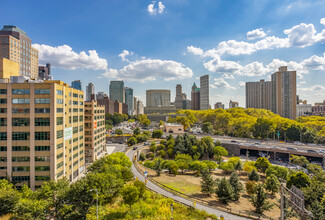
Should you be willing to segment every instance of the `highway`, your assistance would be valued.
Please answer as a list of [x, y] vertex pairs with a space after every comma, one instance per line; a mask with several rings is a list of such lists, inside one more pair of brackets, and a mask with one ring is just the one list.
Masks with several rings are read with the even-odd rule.
[[[146, 186], [150, 189], [160, 194], [179, 202], [193, 207], [193, 202], [182, 197], [178, 196], [163, 189], [153, 183], [149, 180], [148, 179]], [[226, 212], [222, 211], [197, 203], [195, 208], [202, 210], [206, 210], [205, 211], [210, 214], [213, 214], [219, 217], [222, 215], [225, 217], [225, 220], [238, 220], [249, 219], [247, 218], [241, 217], [236, 215], [230, 214]], [[140, 181], [144, 182], [145, 180], [144, 176], [140, 173], [139, 173], [132, 163], [132, 171], [135, 177], [137, 177]], [[131, 150], [126, 153], [126, 154], [129, 158], [131, 162], [136, 152], [136, 150]]]

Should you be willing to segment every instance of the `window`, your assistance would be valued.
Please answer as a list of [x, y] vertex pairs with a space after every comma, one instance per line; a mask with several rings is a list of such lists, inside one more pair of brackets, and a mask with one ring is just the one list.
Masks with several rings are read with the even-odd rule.
[[12, 176], [12, 181], [15, 182], [19, 182], [30, 181], [30, 176]]
[[59, 95], [63, 95], [63, 91], [61, 90], [56, 90], [56, 94]]
[[35, 171], [50, 171], [50, 166], [35, 166]]
[[0, 99], [0, 104], [6, 104], [7, 103], [7, 99]]
[[0, 141], [3, 140], [7, 140], [7, 132], [0, 132]]
[[3, 113], [7, 113], [7, 108], [0, 108], [0, 114]]
[[12, 104], [29, 104], [30, 103], [30, 99], [18, 98], [13, 98], [12, 100]]
[[78, 137], [77, 137], [73, 139], [73, 142], [77, 142], [78, 141]]
[[81, 108], [80, 107], [79, 112], [83, 112], [83, 108]]
[[50, 118], [35, 118], [35, 126], [50, 126]]
[[73, 92], [73, 97], [76, 98], [78, 98], [78, 94], [74, 93]]
[[30, 124], [30, 119], [28, 118], [12, 118], [12, 126], [16, 126], [20, 127], [29, 126]]
[[79, 131], [82, 132], [83, 130], [83, 125], [79, 126]]
[[35, 89], [35, 94], [50, 94], [50, 89]]
[[73, 112], [78, 112], [78, 108], [73, 108]]
[[57, 99], [57, 104], [63, 104], [63, 99]]
[[13, 146], [12, 149], [12, 151], [30, 151], [30, 147], [28, 146]]
[[61, 161], [61, 162], [57, 164], [57, 169], [58, 169], [63, 166], [63, 161]]
[[73, 116], [73, 123], [78, 122], [78, 116]]
[[35, 151], [50, 151], [50, 146], [35, 146]]
[[35, 176], [35, 180], [38, 181], [49, 181], [50, 180], [50, 176]]
[[7, 162], [7, 157], [0, 157], [0, 162]]
[[58, 130], [57, 133], [57, 139], [64, 137], [63, 136], [63, 130]]
[[12, 89], [12, 94], [30, 94], [30, 90], [28, 89]]
[[35, 104], [49, 104], [50, 103], [50, 99], [48, 98], [35, 98]]
[[63, 123], [63, 117], [59, 117], [55, 118], [57, 119], [57, 125], [62, 125]]
[[0, 94], [7, 94], [7, 89], [0, 89]]
[[78, 164], [78, 160], [76, 160], [73, 164], [73, 166], [76, 166]]
[[61, 171], [57, 174], [57, 178], [61, 177], [63, 174], [63, 170]]
[[12, 157], [12, 162], [29, 162], [30, 161], [30, 157]]
[[30, 171], [30, 167], [28, 166], [19, 166], [15, 167], [12, 167], [12, 170], [15, 172], [25, 172]]
[[50, 160], [50, 156], [35, 156], [35, 161], [45, 162], [49, 162]]
[[81, 101], [80, 100], [79, 105], [83, 105], [83, 102]]
[[0, 146], [0, 152], [3, 151], [7, 151], [7, 147], [5, 146]]
[[35, 140], [50, 140], [50, 132], [35, 132]]
[[82, 122], [83, 120], [83, 115], [80, 115], [79, 117], [79, 121]]
[[57, 159], [59, 159], [63, 157], [63, 152], [57, 155]]
[[35, 113], [50, 113], [50, 108], [35, 108]]
[[78, 127], [73, 127], [73, 134], [78, 133]]
[[57, 108], [57, 113], [62, 113], [63, 112], [63, 108]]
[[28, 108], [12, 108], [12, 112], [13, 114], [22, 113], [30, 113], [30, 109]]
[[73, 105], [78, 105], [78, 101], [73, 101]]
[[61, 144], [57, 144], [57, 149], [61, 149], [63, 147], [63, 143], [59, 143]]
[[7, 126], [7, 118], [0, 118], [0, 126]]
[[12, 140], [29, 140], [30, 138], [30, 133], [28, 132], [12, 132]]

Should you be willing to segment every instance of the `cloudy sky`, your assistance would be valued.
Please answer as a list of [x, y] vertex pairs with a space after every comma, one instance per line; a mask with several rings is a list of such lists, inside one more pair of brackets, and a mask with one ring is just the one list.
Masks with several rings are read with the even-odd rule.
[[279, 66], [288, 65], [290, 70], [297, 70], [298, 93], [302, 99], [307, 99], [309, 103], [322, 101], [325, 97], [325, 1], [253, 0], [164, 0], [158, 1], [136, 0], [122, 0], [36, 1], [5, 0], [1, 2], [0, 25], [15, 25], [26, 31], [34, 46], [40, 53], [40, 64], [52, 63], [54, 78], [62, 80], [70, 84], [72, 80], [81, 79], [84, 87], [90, 82], [94, 83], [96, 92], [103, 91], [108, 92], [109, 80], [124, 79], [126, 86], [134, 88], [134, 95], [145, 101], [145, 89], [171, 89], [173, 101], [176, 84], [181, 83], [186, 94], [190, 97], [190, 90], [193, 83], [199, 84], [198, 76], [210, 74], [210, 105], [220, 100], [228, 105], [230, 99], [239, 101], [240, 106], [245, 106], [245, 93], [244, 82], [262, 79], [269, 79], [271, 73], [275, 72]]

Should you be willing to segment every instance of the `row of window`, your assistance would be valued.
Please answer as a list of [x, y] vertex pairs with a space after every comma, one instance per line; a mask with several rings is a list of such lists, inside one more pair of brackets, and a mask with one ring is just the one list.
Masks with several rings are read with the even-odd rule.
[[[12, 89], [12, 94], [19, 94], [21, 95], [26, 94], [30, 94], [30, 89]], [[50, 90], [48, 89], [35, 89], [35, 94], [50, 94]], [[0, 94], [7, 94], [7, 89], [0, 89]]]
[[[28, 132], [12, 132], [12, 140], [29, 140], [30, 138], [30, 133]], [[35, 132], [35, 140], [50, 140], [50, 132]], [[7, 132], [0, 132], [0, 140], [7, 140]]]

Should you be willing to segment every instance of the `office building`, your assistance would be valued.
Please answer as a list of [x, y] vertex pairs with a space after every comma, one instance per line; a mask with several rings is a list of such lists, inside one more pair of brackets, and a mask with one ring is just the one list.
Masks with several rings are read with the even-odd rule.
[[24, 76], [19, 76], [10, 83], [0, 83], [0, 144], [1, 148], [0, 155], [0, 178], [9, 178], [17, 187], [27, 184], [33, 190], [41, 186], [44, 181], [55, 180], [66, 178], [71, 181], [76, 180], [84, 170], [84, 95], [82, 91], [74, 89], [62, 81], [50, 81], [40, 82], [31, 80], [27, 83]]
[[82, 90], [82, 82], [79, 80], [74, 80], [73, 82], [72, 80], [71, 87], [75, 89]]
[[137, 99], [135, 96], [133, 99], [134, 106], [133, 115], [137, 115]]
[[217, 102], [214, 106], [215, 109], [220, 109], [218, 108], [224, 109], [225, 108], [223, 103], [219, 102]]
[[194, 83], [192, 87], [191, 96], [191, 109], [194, 110], [200, 110], [200, 88], [197, 87], [195, 83]]
[[90, 101], [95, 99], [95, 90], [94, 85], [93, 83], [89, 83], [87, 87], [86, 85], [86, 101]]
[[297, 117], [304, 116], [308, 116], [312, 114], [312, 108], [311, 104], [304, 103], [301, 103], [297, 104], [297, 109], [296, 114], [297, 112]]
[[39, 70], [38, 71], [39, 59], [38, 50], [32, 47], [31, 43], [31, 39], [27, 36], [26, 32], [15, 26], [9, 25], [5, 25], [0, 31], [0, 58], [5, 58], [9, 60], [13, 61], [19, 64], [19, 74], [23, 76], [27, 76], [33, 78], [37, 78]]
[[205, 110], [210, 108], [209, 101], [209, 75], [205, 75], [200, 77], [200, 110]]
[[9, 83], [11, 75], [12, 76], [19, 76], [19, 64], [16, 62], [9, 60], [5, 58], [1, 58], [0, 56], [0, 79], [7, 79]]
[[171, 103], [170, 90], [146, 90], [146, 106], [144, 109], [144, 113], [147, 114], [159, 113], [161, 114], [168, 113], [172, 113], [176, 112], [176, 108], [173, 104], [172, 106]]
[[238, 107], [239, 106], [238, 102], [237, 102], [230, 100], [229, 105], [229, 109]]
[[105, 120], [105, 107], [101, 105], [98, 105], [96, 101], [93, 100], [89, 102], [85, 102], [85, 109], [84, 113], [85, 117], [85, 128], [84, 126], [85, 134], [85, 164], [91, 163], [98, 159], [101, 154], [106, 151]]
[[177, 110], [178, 109], [183, 109], [183, 101], [182, 92], [182, 88], [181, 84], [177, 84], [176, 87], [176, 95], [174, 104]]
[[137, 100], [137, 107], [136, 111], [137, 109], [136, 115], [140, 115], [144, 114], [144, 109], [143, 102], [141, 100]]
[[110, 81], [109, 90], [109, 98], [114, 101], [116, 101], [116, 100], [121, 103], [125, 103], [125, 97], [124, 82], [122, 81]]
[[108, 97], [106, 93], [102, 92], [98, 92], [96, 95], [96, 100], [100, 99], [104, 99], [104, 97]]
[[128, 87], [125, 87], [125, 105], [126, 103], [128, 107], [128, 111], [127, 114], [129, 115], [133, 115], [134, 108], [134, 104], [133, 89]]
[[272, 99], [271, 103], [272, 111], [273, 112], [280, 115], [280, 116], [292, 119], [296, 118], [297, 103], [296, 98], [297, 100], [296, 87], [296, 71], [288, 71], [286, 66], [280, 67], [278, 72], [276, 72], [271, 75], [272, 89]]
[[53, 76], [51, 76], [51, 64], [49, 63], [47, 63], [46, 66], [39, 66], [38, 70], [39, 70], [38, 74], [38, 78], [42, 80], [53, 80]]
[[105, 107], [105, 113], [112, 114], [114, 114], [114, 101], [108, 98], [108, 96], [103, 96], [105, 97], [97, 97], [97, 104], [100, 105], [104, 105]]
[[124, 103], [122, 103], [122, 114], [128, 114], [129, 113], [128, 110], [128, 105]]
[[114, 105], [114, 113], [117, 113], [122, 114], [123, 112], [123, 103], [118, 102], [118, 100], [115, 100]]
[[245, 91], [246, 89], [246, 108], [251, 108], [264, 109], [271, 110], [272, 90], [272, 83], [269, 81], [260, 80], [259, 82], [246, 82]]

